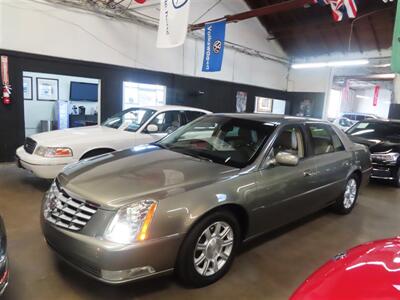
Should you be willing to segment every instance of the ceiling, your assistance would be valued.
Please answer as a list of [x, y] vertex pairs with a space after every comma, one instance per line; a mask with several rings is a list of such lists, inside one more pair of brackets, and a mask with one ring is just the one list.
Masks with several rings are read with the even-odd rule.
[[[358, 18], [353, 21], [353, 33], [350, 40], [350, 34], [352, 21], [346, 18], [341, 22], [335, 23], [332, 18], [331, 11], [329, 6], [310, 5], [309, 7], [297, 9], [268, 16], [260, 17], [260, 21], [266, 29], [271, 35], [271, 39], [276, 39], [287, 53], [291, 56], [296, 57], [306, 57], [324, 55], [330, 54], [336, 52], [345, 54], [347, 52], [356, 52], [363, 53], [367, 51], [374, 50], [380, 51], [391, 47], [395, 15], [396, 2], [390, 2], [385, 4], [382, 0], [364, 0], [358, 2]], [[251, 9], [287, 1], [288, 0], [245, 0]]]

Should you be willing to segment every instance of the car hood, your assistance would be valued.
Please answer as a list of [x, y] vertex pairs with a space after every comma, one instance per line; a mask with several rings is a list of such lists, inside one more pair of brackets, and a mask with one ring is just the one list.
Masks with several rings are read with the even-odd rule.
[[400, 150], [400, 140], [396, 139], [377, 140], [367, 139], [359, 137], [348, 135], [351, 140], [355, 143], [363, 144], [369, 147], [371, 153], [389, 152], [399, 152]]
[[31, 136], [32, 139], [36, 141], [39, 145], [52, 147], [69, 146], [76, 144], [85, 144], [90, 143], [94, 141], [104, 141], [112, 139], [121, 138], [132, 138], [132, 133], [122, 130], [114, 129], [103, 126], [87, 126], [89, 127], [69, 128], [71, 129], [58, 130], [36, 134]]
[[314, 273], [304, 282], [290, 299], [293, 300], [300, 300], [322, 299], [326, 300], [341, 299], [363, 300], [374, 299], [400, 299], [400, 237], [396, 238], [376, 241], [367, 243], [356, 247], [346, 252], [339, 255], [327, 263]]
[[64, 170], [58, 177], [59, 182], [72, 197], [76, 197], [96, 203], [107, 209], [114, 209], [131, 203], [137, 200], [150, 199], [160, 200], [172, 195], [210, 184], [225, 178], [235, 175], [239, 170], [231, 167], [214, 163], [160, 148], [154, 145], [145, 145], [107, 154], [71, 165]]

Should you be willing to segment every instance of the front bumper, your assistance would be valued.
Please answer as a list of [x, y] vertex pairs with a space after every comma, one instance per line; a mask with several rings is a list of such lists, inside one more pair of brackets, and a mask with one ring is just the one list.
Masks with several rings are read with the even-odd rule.
[[120, 284], [172, 272], [182, 239], [182, 235], [175, 235], [167, 237], [140, 242], [130, 245], [122, 245], [109, 242], [99, 237], [88, 236], [83, 234], [62, 229], [51, 224], [42, 218], [42, 230], [46, 240], [50, 247], [65, 261], [80, 271], [100, 281], [110, 284]]
[[67, 164], [74, 162], [73, 158], [48, 158], [40, 157], [36, 155], [27, 153], [22, 146], [16, 150], [16, 159], [18, 167], [28, 170], [35, 174], [38, 177], [48, 179], [54, 179], [63, 169]]
[[373, 169], [372, 173], [371, 178], [389, 180], [395, 180], [397, 176], [397, 174], [399, 167], [395, 164], [387, 164], [374, 162], [373, 165]]

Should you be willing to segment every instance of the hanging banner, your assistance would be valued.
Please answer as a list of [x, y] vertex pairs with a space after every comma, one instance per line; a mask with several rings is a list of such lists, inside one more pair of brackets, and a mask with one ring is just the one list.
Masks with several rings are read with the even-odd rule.
[[400, 73], [400, 6], [399, 1], [397, 5], [397, 10], [395, 23], [393, 40], [392, 45], [392, 56], [391, 67], [394, 72], [399, 73]]
[[215, 22], [210, 23], [206, 23], [205, 28], [205, 47], [204, 54], [203, 65], [202, 72], [216, 72], [221, 71], [224, 51], [225, 35], [226, 23], [226, 19]]
[[378, 101], [379, 97], [380, 86], [376, 85], [374, 89], [373, 104], [374, 108], [375, 107], [378, 105]]
[[170, 48], [179, 46], [183, 44], [186, 38], [188, 26], [189, 10], [190, 4], [190, 0], [161, 0], [160, 15], [157, 40], [157, 48]]

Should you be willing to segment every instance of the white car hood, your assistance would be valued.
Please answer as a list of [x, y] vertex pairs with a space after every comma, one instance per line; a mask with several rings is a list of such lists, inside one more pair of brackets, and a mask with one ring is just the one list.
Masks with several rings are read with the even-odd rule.
[[134, 137], [139, 137], [141, 134], [129, 132], [122, 130], [114, 129], [103, 126], [89, 126], [87, 127], [83, 127], [60, 130], [51, 131], [37, 134], [31, 136], [32, 139], [36, 141], [39, 145], [53, 147], [67, 146], [71, 146], [77, 144], [88, 144], [97, 143], [101, 141], [105, 142], [110, 141], [124, 139], [134, 139]]

